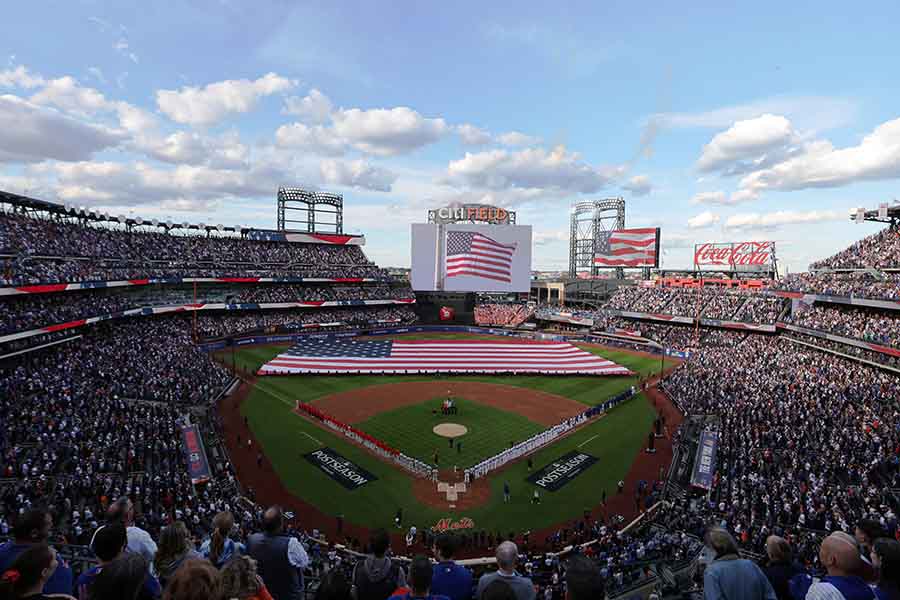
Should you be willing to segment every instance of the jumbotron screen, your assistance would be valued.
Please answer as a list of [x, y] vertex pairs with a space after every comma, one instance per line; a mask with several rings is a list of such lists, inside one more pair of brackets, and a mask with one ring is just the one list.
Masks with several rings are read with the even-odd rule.
[[412, 289], [419, 291], [504, 292], [526, 292], [530, 289], [532, 226], [493, 225], [483, 224], [413, 224], [411, 234], [412, 271], [411, 276]]

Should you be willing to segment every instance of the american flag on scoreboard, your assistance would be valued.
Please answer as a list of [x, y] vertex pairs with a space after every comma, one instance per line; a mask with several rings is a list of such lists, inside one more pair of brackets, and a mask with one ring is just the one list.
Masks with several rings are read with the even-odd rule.
[[598, 266], [617, 267], [629, 267], [656, 266], [657, 260], [658, 228], [642, 228], [614, 230], [600, 233], [593, 263]]
[[326, 373], [445, 373], [464, 372], [495, 373], [537, 373], [601, 375], [620, 375], [631, 374], [629, 370], [617, 364], [565, 342], [537, 342], [489, 340], [462, 340], [356, 341], [344, 339], [326, 340], [317, 339], [301, 341], [259, 368], [258, 375]]
[[498, 242], [487, 236], [476, 232], [456, 231], [449, 231], [447, 235], [446, 254], [446, 277], [465, 275], [484, 278], [507, 283], [511, 283], [511, 274], [512, 258], [516, 248], [515, 244], [505, 244]]

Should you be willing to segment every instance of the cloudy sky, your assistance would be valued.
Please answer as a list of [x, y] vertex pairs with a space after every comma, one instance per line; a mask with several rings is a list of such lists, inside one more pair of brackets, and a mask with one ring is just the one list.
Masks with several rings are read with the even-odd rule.
[[315, 2], [204, 0], [176, 3], [37, 0], [5, 7], [0, 45], [0, 189], [142, 217], [274, 227], [277, 186], [302, 185], [344, 193], [346, 230], [368, 235], [367, 254], [382, 265], [409, 266], [409, 223], [424, 221], [427, 208], [458, 201], [484, 202], [518, 210], [519, 222], [535, 226], [534, 268], [564, 268], [567, 260], [568, 210], [573, 201], [624, 195], [629, 226], [661, 226], [665, 267], [689, 267], [695, 241], [775, 239], [781, 262], [794, 272], [878, 229], [874, 224], [851, 225], [848, 210], [900, 199], [900, 85], [895, 25], [900, 21], [898, 3], [754, 2], [739, 10], [718, 2], [675, 3], [589, 2], [554, 5], [513, 2]]

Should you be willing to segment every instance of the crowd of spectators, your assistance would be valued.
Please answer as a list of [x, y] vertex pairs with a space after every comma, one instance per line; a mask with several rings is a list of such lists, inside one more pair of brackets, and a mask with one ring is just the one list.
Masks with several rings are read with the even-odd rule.
[[825, 348], [842, 354], [895, 368], [900, 369], [900, 357], [895, 356], [835, 341], [828, 340], [824, 338], [793, 332], [783, 334], [792, 339], [797, 339], [814, 345], [821, 348]]
[[786, 321], [800, 326], [830, 333], [844, 337], [858, 339], [886, 346], [900, 347], [900, 315], [890, 311], [880, 311], [871, 309], [815, 303], [807, 308], [797, 311], [785, 318]]
[[200, 313], [197, 319], [198, 336], [205, 338], [214, 338], [261, 330], [267, 331], [276, 330], [288, 333], [307, 328], [312, 325], [327, 327], [328, 331], [341, 331], [359, 329], [381, 325], [392, 325], [397, 326], [415, 323], [417, 319], [415, 312], [408, 306], [394, 306], [390, 307], [361, 307], [349, 309], [287, 310], [241, 311], [238, 315], [233, 311], [225, 313], [211, 314]]
[[[780, 338], [752, 335], [735, 345], [703, 346], [661, 383], [661, 387], [690, 414], [715, 415], [719, 420], [719, 445], [715, 479], [710, 504], [703, 509], [706, 519], [715, 519], [737, 535], [743, 547], [763, 553], [766, 539], [772, 533], [792, 538], [807, 563], [814, 564], [817, 532], [839, 530], [849, 532], [863, 519], [875, 519], [893, 537], [897, 532], [897, 518], [887, 491], [900, 485], [896, 448], [900, 442], [900, 412], [895, 399], [900, 396], [900, 377]], [[676, 512], [688, 514], [687, 506], [676, 506]]]
[[773, 289], [785, 291], [837, 296], [889, 300], [900, 300], [900, 273], [882, 273], [860, 272], [838, 273], [820, 272], [818, 273], [808, 273], [790, 274], [778, 280], [774, 285]]
[[900, 268], [900, 229], [892, 226], [884, 229], [876, 234], [866, 237], [834, 255], [810, 265], [812, 270], [827, 269], [859, 269]]
[[730, 320], [766, 324], [775, 322], [780, 314], [784, 304], [784, 299], [769, 294], [712, 288], [639, 287], [635, 286], [619, 287], [605, 304], [604, 308], [618, 310], [725, 320]]
[[777, 296], [759, 295], [752, 295], [747, 300], [738, 310], [732, 318], [732, 320], [750, 323], [765, 324], [772, 324], [776, 322], [785, 308], [785, 300]]
[[164, 277], [216, 277], [239, 276], [289, 277], [385, 277], [385, 273], [366, 258], [360, 246], [252, 241], [233, 235], [181, 235], [137, 228], [130, 230], [95, 224], [81, 224], [0, 211], [0, 229], [6, 232], [0, 240], [0, 256], [3, 263], [0, 273], [0, 284], [9, 285]]
[[380, 283], [369, 285], [296, 285], [262, 284], [238, 286], [198, 286], [195, 299], [193, 288], [186, 286], [154, 286], [153, 290], [121, 288], [64, 292], [45, 294], [25, 294], [0, 298], [0, 335], [65, 323], [79, 319], [100, 316], [147, 306], [173, 306], [190, 303], [264, 303], [332, 301], [345, 300], [387, 300], [412, 298], [413, 294], [408, 286], [393, 286]]
[[480, 304], [476, 306], [474, 312], [476, 325], [517, 327], [532, 317], [535, 313], [535, 306], [531, 304]]

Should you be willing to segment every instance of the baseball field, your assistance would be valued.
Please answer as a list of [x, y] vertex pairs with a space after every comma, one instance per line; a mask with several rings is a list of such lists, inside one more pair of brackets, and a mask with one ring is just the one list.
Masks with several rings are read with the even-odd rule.
[[[573, 376], [306, 376], [248, 377], [236, 405], [222, 408], [232, 460], [239, 465], [238, 477], [264, 487], [271, 478], [277, 478], [290, 495], [324, 513], [364, 527], [392, 526], [395, 513], [402, 508], [404, 525], [431, 526], [443, 518], [471, 520], [475, 528], [504, 531], [540, 530], [574, 518], [599, 504], [603, 489], [612, 497], [645, 445], [657, 412], [643, 393], [616, 407], [598, 419], [532, 454], [532, 468], [522, 459], [478, 481], [452, 501], [435, 489], [435, 483], [415, 477], [295, 411], [297, 401], [309, 403], [406, 453], [450, 474], [476, 463], [559, 422], [632, 387], [638, 376], [589, 377]], [[571, 452], [586, 453], [597, 460], [556, 492], [540, 488], [540, 504], [533, 503], [536, 486], [526, 478]], [[308, 459], [307, 455], [323, 449], [347, 460], [367, 475], [365, 484], [351, 490]], [[639, 375], [657, 374], [662, 366], [660, 358], [585, 344], [583, 348], [624, 366]], [[256, 346], [218, 355], [221, 362], [251, 375], [285, 346]], [[465, 434], [452, 440], [434, 433], [434, 427], [446, 422], [465, 426]], [[455, 415], [441, 415], [440, 404], [450, 396], [459, 410]], [[245, 422], [256, 445], [247, 449], [245, 440], [236, 443]], [[404, 336], [404, 340], [434, 338], [437, 334]], [[504, 483], [511, 489], [510, 500], [504, 502]]]

